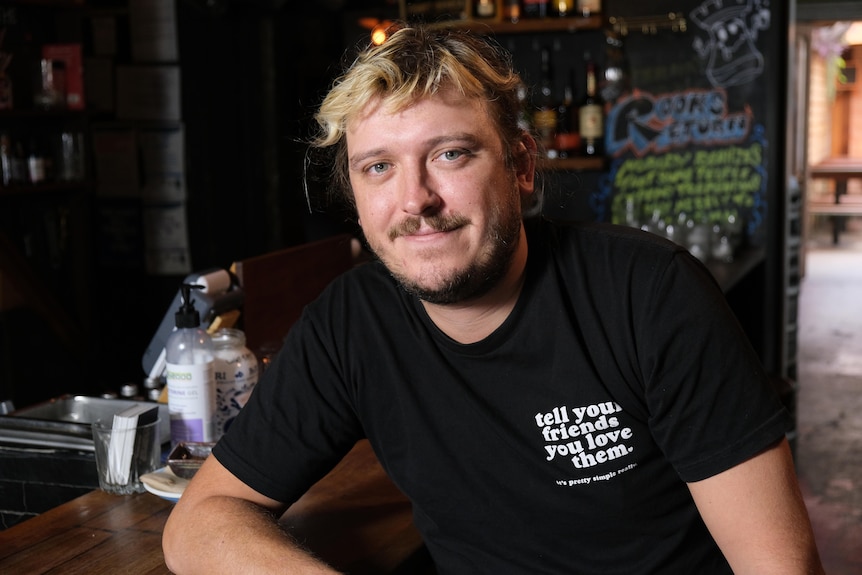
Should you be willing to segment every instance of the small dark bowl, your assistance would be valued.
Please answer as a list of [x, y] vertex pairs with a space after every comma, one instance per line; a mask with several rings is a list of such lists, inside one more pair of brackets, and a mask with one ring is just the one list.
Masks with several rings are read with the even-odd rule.
[[187, 479], [191, 479], [199, 469], [205, 459], [211, 454], [215, 442], [180, 442], [171, 452], [168, 457], [168, 465], [172, 472], [179, 477]]

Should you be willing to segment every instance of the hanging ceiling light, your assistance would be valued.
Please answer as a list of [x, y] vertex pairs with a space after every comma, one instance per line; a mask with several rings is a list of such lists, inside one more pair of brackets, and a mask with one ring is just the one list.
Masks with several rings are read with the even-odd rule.
[[397, 29], [394, 22], [388, 19], [383, 19], [372, 17], [363, 17], [358, 19], [358, 24], [363, 28], [370, 30], [371, 42], [375, 45], [382, 45], [388, 37]]

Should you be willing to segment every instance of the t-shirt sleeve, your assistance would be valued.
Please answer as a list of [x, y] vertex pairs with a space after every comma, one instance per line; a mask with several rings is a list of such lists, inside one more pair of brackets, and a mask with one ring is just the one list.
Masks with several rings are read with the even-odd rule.
[[214, 448], [213, 454], [228, 470], [255, 490], [275, 500], [290, 503], [297, 499], [315, 482], [329, 471], [363, 436], [352, 403], [352, 396], [344, 382], [339, 354], [323, 334], [320, 318], [314, 318], [307, 310], [290, 331], [282, 348], [255, 388], [250, 398], [225, 435]]
[[645, 391], [651, 429], [656, 441], [683, 480], [691, 482], [709, 477], [744, 461], [778, 441], [789, 428], [790, 420], [769, 380], [756, 353], [709, 271], [687, 252], [678, 251], [663, 272], [654, 274], [649, 287], [639, 298], [643, 320], [638, 327], [638, 345], [644, 371]]

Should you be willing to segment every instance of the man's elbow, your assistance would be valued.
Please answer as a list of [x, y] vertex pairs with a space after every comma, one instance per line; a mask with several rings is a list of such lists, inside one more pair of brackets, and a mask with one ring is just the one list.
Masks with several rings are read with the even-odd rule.
[[[169, 516], [163, 531], [162, 538], [162, 547], [165, 563], [171, 573], [180, 574], [187, 572], [183, 563], [183, 558], [189, 556], [188, 550], [190, 545], [184, 541], [184, 537], [193, 527], [185, 525], [186, 520], [181, 511], [178, 513], [175, 507]], [[184, 548], [186, 551], [185, 555], [183, 552]]]

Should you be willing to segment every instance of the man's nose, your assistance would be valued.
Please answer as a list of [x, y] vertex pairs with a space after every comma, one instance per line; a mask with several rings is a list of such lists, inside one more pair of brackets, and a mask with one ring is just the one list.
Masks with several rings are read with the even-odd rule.
[[443, 201], [437, 192], [437, 187], [431, 175], [424, 165], [415, 165], [402, 170], [401, 193], [402, 210], [412, 215], [423, 215], [437, 211]]

